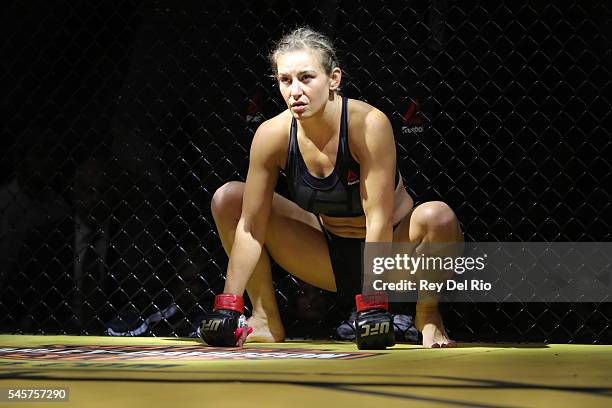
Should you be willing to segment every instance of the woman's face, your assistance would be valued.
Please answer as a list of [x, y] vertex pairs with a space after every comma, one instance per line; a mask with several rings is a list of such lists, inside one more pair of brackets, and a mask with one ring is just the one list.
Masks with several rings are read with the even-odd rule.
[[277, 58], [277, 67], [279, 88], [284, 99], [293, 116], [297, 119], [302, 119], [311, 117], [322, 110], [329, 99], [330, 91], [335, 91], [338, 87], [340, 80], [340, 71], [337, 67], [329, 77], [325, 72], [320, 62], [320, 58], [316, 51], [305, 49], [280, 54]]

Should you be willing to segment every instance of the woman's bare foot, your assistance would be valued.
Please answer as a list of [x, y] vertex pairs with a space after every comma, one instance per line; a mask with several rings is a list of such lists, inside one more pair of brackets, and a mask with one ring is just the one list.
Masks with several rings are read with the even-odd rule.
[[448, 336], [445, 330], [440, 313], [437, 308], [434, 310], [421, 311], [417, 310], [415, 322], [415, 326], [418, 331], [422, 333], [424, 348], [452, 348], [457, 346], [455, 341], [451, 340]]
[[252, 332], [247, 336], [245, 342], [263, 342], [268, 343], [283, 342], [285, 338], [285, 333], [283, 325], [280, 321], [272, 322], [260, 317], [252, 316], [247, 321], [249, 328], [252, 328]]

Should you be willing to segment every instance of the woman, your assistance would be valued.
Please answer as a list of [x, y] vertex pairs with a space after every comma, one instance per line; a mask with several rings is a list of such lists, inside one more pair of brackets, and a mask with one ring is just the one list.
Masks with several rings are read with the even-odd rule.
[[[457, 218], [451, 209], [441, 201], [424, 203], [415, 208], [397, 169], [394, 137], [389, 120], [382, 112], [364, 102], [341, 97], [338, 92], [343, 76], [329, 38], [308, 28], [300, 28], [280, 39], [270, 57], [273, 71], [288, 109], [260, 125], [252, 142], [247, 182], [229, 182], [215, 192], [212, 202], [212, 211], [223, 245], [229, 256], [224, 294], [216, 299], [215, 309], [241, 313], [243, 292], [247, 290], [253, 307], [248, 334], [240, 328], [236, 331], [236, 343], [239, 347], [246, 341], [281, 342], [285, 336], [274, 294], [270, 268], [270, 256], [289, 273], [316, 287], [350, 296], [360, 292], [360, 242], [407, 242], [416, 245], [434, 242], [462, 242], [462, 234]], [[447, 336], [435, 301], [417, 302], [415, 325], [422, 334], [424, 347], [452, 347], [456, 344]], [[274, 189], [280, 170], [286, 173], [292, 201], [275, 193]]]

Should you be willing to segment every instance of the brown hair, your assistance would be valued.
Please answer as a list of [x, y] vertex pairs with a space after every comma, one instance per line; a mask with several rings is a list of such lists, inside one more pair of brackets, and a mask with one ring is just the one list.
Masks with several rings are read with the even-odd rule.
[[321, 64], [326, 74], [330, 75], [333, 69], [339, 66], [338, 59], [331, 40], [327, 36], [308, 27], [300, 27], [285, 35], [275, 43], [272, 51], [269, 55], [269, 59], [274, 76], [278, 75], [277, 68], [277, 57], [281, 54], [293, 51], [309, 49], [316, 51], [320, 57]]

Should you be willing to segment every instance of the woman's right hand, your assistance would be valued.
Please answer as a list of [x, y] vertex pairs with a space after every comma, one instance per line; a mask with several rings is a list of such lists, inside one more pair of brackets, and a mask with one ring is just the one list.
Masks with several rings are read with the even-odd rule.
[[199, 333], [201, 337], [208, 345], [222, 347], [232, 347], [236, 346], [241, 347], [252, 330], [247, 324], [247, 320], [243, 313], [244, 311], [244, 305], [242, 296], [227, 294], [216, 295], [213, 312], [209, 313], [202, 322], [199, 329]]

